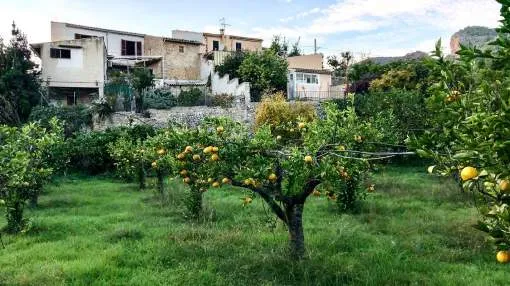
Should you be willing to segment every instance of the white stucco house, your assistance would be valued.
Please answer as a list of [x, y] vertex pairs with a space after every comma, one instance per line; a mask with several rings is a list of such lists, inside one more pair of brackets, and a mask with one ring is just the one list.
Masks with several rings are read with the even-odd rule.
[[287, 58], [288, 66], [288, 77], [287, 92], [289, 100], [320, 100], [340, 97], [344, 94], [337, 88], [332, 86], [331, 71], [323, 67], [323, 54], [312, 54], [310, 55], [306, 55], [290, 57]]
[[106, 78], [106, 67], [107, 60], [105, 44], [103, 38], [85, 38], [87, 39], [68, 40], [31, 44], [32, 49], [37, 56], [41, 59], [41, 78], [43, 83], [48, 89], [50, 97], [55, 101], [61, 102], [64, 105], [72, 105], [80, 103], [88, 103], [95, 98], [103, 96], [103, 89]]

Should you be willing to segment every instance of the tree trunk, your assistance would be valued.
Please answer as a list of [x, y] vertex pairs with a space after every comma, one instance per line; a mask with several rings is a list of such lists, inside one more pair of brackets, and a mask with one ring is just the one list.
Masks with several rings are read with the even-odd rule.
[[290, 253], [293, 258], [298, 259], [303, 258], [305, 252], [304, 237], [302, 218], [304, 204], [293, 204], [285, 206], [285, 210], [288, 222], [287, 227], [288, 225], [290, 248]]
[[195, 219], [199, 218], [202, 211], [202, 191], [198, 188], [192, 186], [190, 190], [190, 195], [188, 200], [187, 201], [187, 207], [190, 214], [191, 218]]
[[7, 226], [7, 232], [12, 233], [17, 233], [21, 231], [23, 229], [24, 225], [23, 212], [24, 206], [24, 202], [14, 202], [13, 204], [9, 204], [8, 203], [6, 212]]
[[30, 198], [29, 203], [30, 208], [37, 208], [38, 204], [38, 197], [39, 197], [38, 193], [33, 193]]
[[164, 176], [162, 171], [158, 170], [157, 173], [157, 184], [158, 190], [161, 196], [163, 197], [164, 195]]
[[137, 177], [139, 185], [139, 188], [140, 190], [144, 190], [146, 187], [145, 179], [146, 177], [145, 171], [143, 167], [144, 166], [140, 166], [137, 171]]

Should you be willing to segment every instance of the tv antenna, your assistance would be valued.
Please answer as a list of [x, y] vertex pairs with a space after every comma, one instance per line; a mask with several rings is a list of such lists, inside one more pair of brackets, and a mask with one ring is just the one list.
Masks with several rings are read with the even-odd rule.
[[225, 17], [223, 17], [219, 19], [220, 27], [221, 27], [220, 30], [221, 31], [224, 33], [227, 26], [231, 26], [231, 25], [226, 23], [226, 21]]

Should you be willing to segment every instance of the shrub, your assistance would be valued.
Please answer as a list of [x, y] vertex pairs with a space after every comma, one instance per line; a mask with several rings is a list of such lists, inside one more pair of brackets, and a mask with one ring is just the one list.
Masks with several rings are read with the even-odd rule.
[[287, 71], [288, 64], [285, 58], [278, 56], [272, 49], [268, 49], [261, 52], [255, 53], [249, 53], [243, 61], [239, 69], [240, 79], [246, 82], [250, 82], [250, 87], [251, 101], [260, 101], [262, 93], [269, 90], [284, 92], [286, 92], [287, 86]]
[[177, 100], [172, 94], [169, 90], [160, 89], [157, 89], [146, 92], [144, 100], [144, 109], [169, 109], [177, 105]]
[[217, 95], [213, 95], [208, 105], [213, 106], [218, 106], [224, 108], [228, 108], [232, 107], [234, 99], [234, 96], [226, 94], [219, 94]]
[[104, 131], [86, 132], [79, 133], [73, 138], [68, 139], [66, 143], [66, 149], [68, 153], [69, 162], [69, 166], [72, 171], [84, 172], [92, 174], [97, 174], [112, 171], [114, 167], [114, 161], [108, 149], [108, 144], [112, 142], [116, 142], [118, 138], [125, 136], [134, 141], [140, 140], [144, 140], [149, 137], [155, 135], [156, 131], [151, 125], [136, 125], [132, 127], [122, 127], [110, 128]]
[[287, 101], [282, 93], [274, 93], [276, 94], [265, 96], [255, 110], [255, 130], [265, 125], [270, 126], [272, 134], [276, 136], [282, 136], [284, 139], [289, 140], [295, 138], [299, 133], [298, 122], [312, 122], [316, 117], [316, 109], [311, 103], [299, 102], [291, 103]]
[[196, 106], [201, 105], [204, 103], [205, 99], [205, 94], [198, 88], [192, 88], [189, 90], [181, 91], [177, 98], [177, 102], [179, 106]]
[[358, 94], [354, 96], [356, 111], [362, 118], [369, 119], [373, 118], [379, 114], [386, 114], [394, 118], [394, 123], [387, 126], [394, 125], [395, 129], [388, 132], [398, 135], [398, 143], [403, 144], [405, 139], [409, 136], [420, 133], [426, 128], [429, 115], [427, 111], [424, 95], [417, 91], [395, 90], [387, 92], [371, 92], [363, 94]]
[[246, 53], [244, 52], [235, 52], [226, 57], [221, 65], [216, 66], [215, 70], [219, 73], [220, 76], [223, 76], [229, 73], [230, 79], [235, 78], [240, 78], [239, 69], [240, 66], [246, 57]]
[[29, 117], [29, 121], [38, 121], [42, 127], [49, 127], [49, 123], [52, 118], [55, 117], [60, 121], [64, 122], [64, 132], [66, 137], [72, 136], [75, 133], [86, 127], [90, 127], [92, 123], [92, 113], [89, 107], [81, 105], [64, 107], [50, 106], [40, 106], [34, 107]]
[[53, 168], [51, 155], [52, 153], [51, 149], [63, 142], [63, 129], [55, 118], [49, 121], [50, 129], [44, 128], [34, 123], [27, 124], [20, 128], [11, 127], [0, 125], [0, 200], [6, 205], [7, 231], [15, 233], [23, 230], [26, 224], [26, 220], [23, 216], [24, 207], [27, 200], [36, 201], [40, 193], [45, 182], [48, 181], [53, 172]]

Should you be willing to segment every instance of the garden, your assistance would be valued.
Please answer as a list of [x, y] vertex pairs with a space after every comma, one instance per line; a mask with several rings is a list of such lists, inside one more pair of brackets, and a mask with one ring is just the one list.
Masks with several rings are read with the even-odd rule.
[[[173, 123], [159, 129], [145, 125], [132, 125], [99, 131], [84, 130], [91, 117], [79, 107], [67, 110], [31, 106], [28, 100], [14, 100], [13, 94], [35, 100], [37, 92], [11, 92], [35, 79], [28, 73], [29, 55], [14, 45], [0, 48], [0, 62], [14, 64], [0, 66], [0, 98], [9, 108], [4, 110], [0, 127], [0, 210], [6, 214], [0, 221], [0, 284], [13, 285], [97, 284], [172, 285], [393, 285], [410, 284], [443, 285], [507, 285], [510, 257], [510, 65], [510, 1], [500, 0], [502, 19], [497, 38], [483, 50], [473, 47], [463, 47], [454, 58], [443, 55], [440, 40], [431, 55], [420, 59], [383, 64], [366, 61], [342, 66], [350, 91], [346, 99], [323, 102], [318, 106], [303, 102], [288, 103], [283, 92], [266, 89], [256, 110], [254, 126], [249, 126], [224, 117], [207, 118], [194, 128]], [[279, 56], [268, 49], [266, 58]]]

